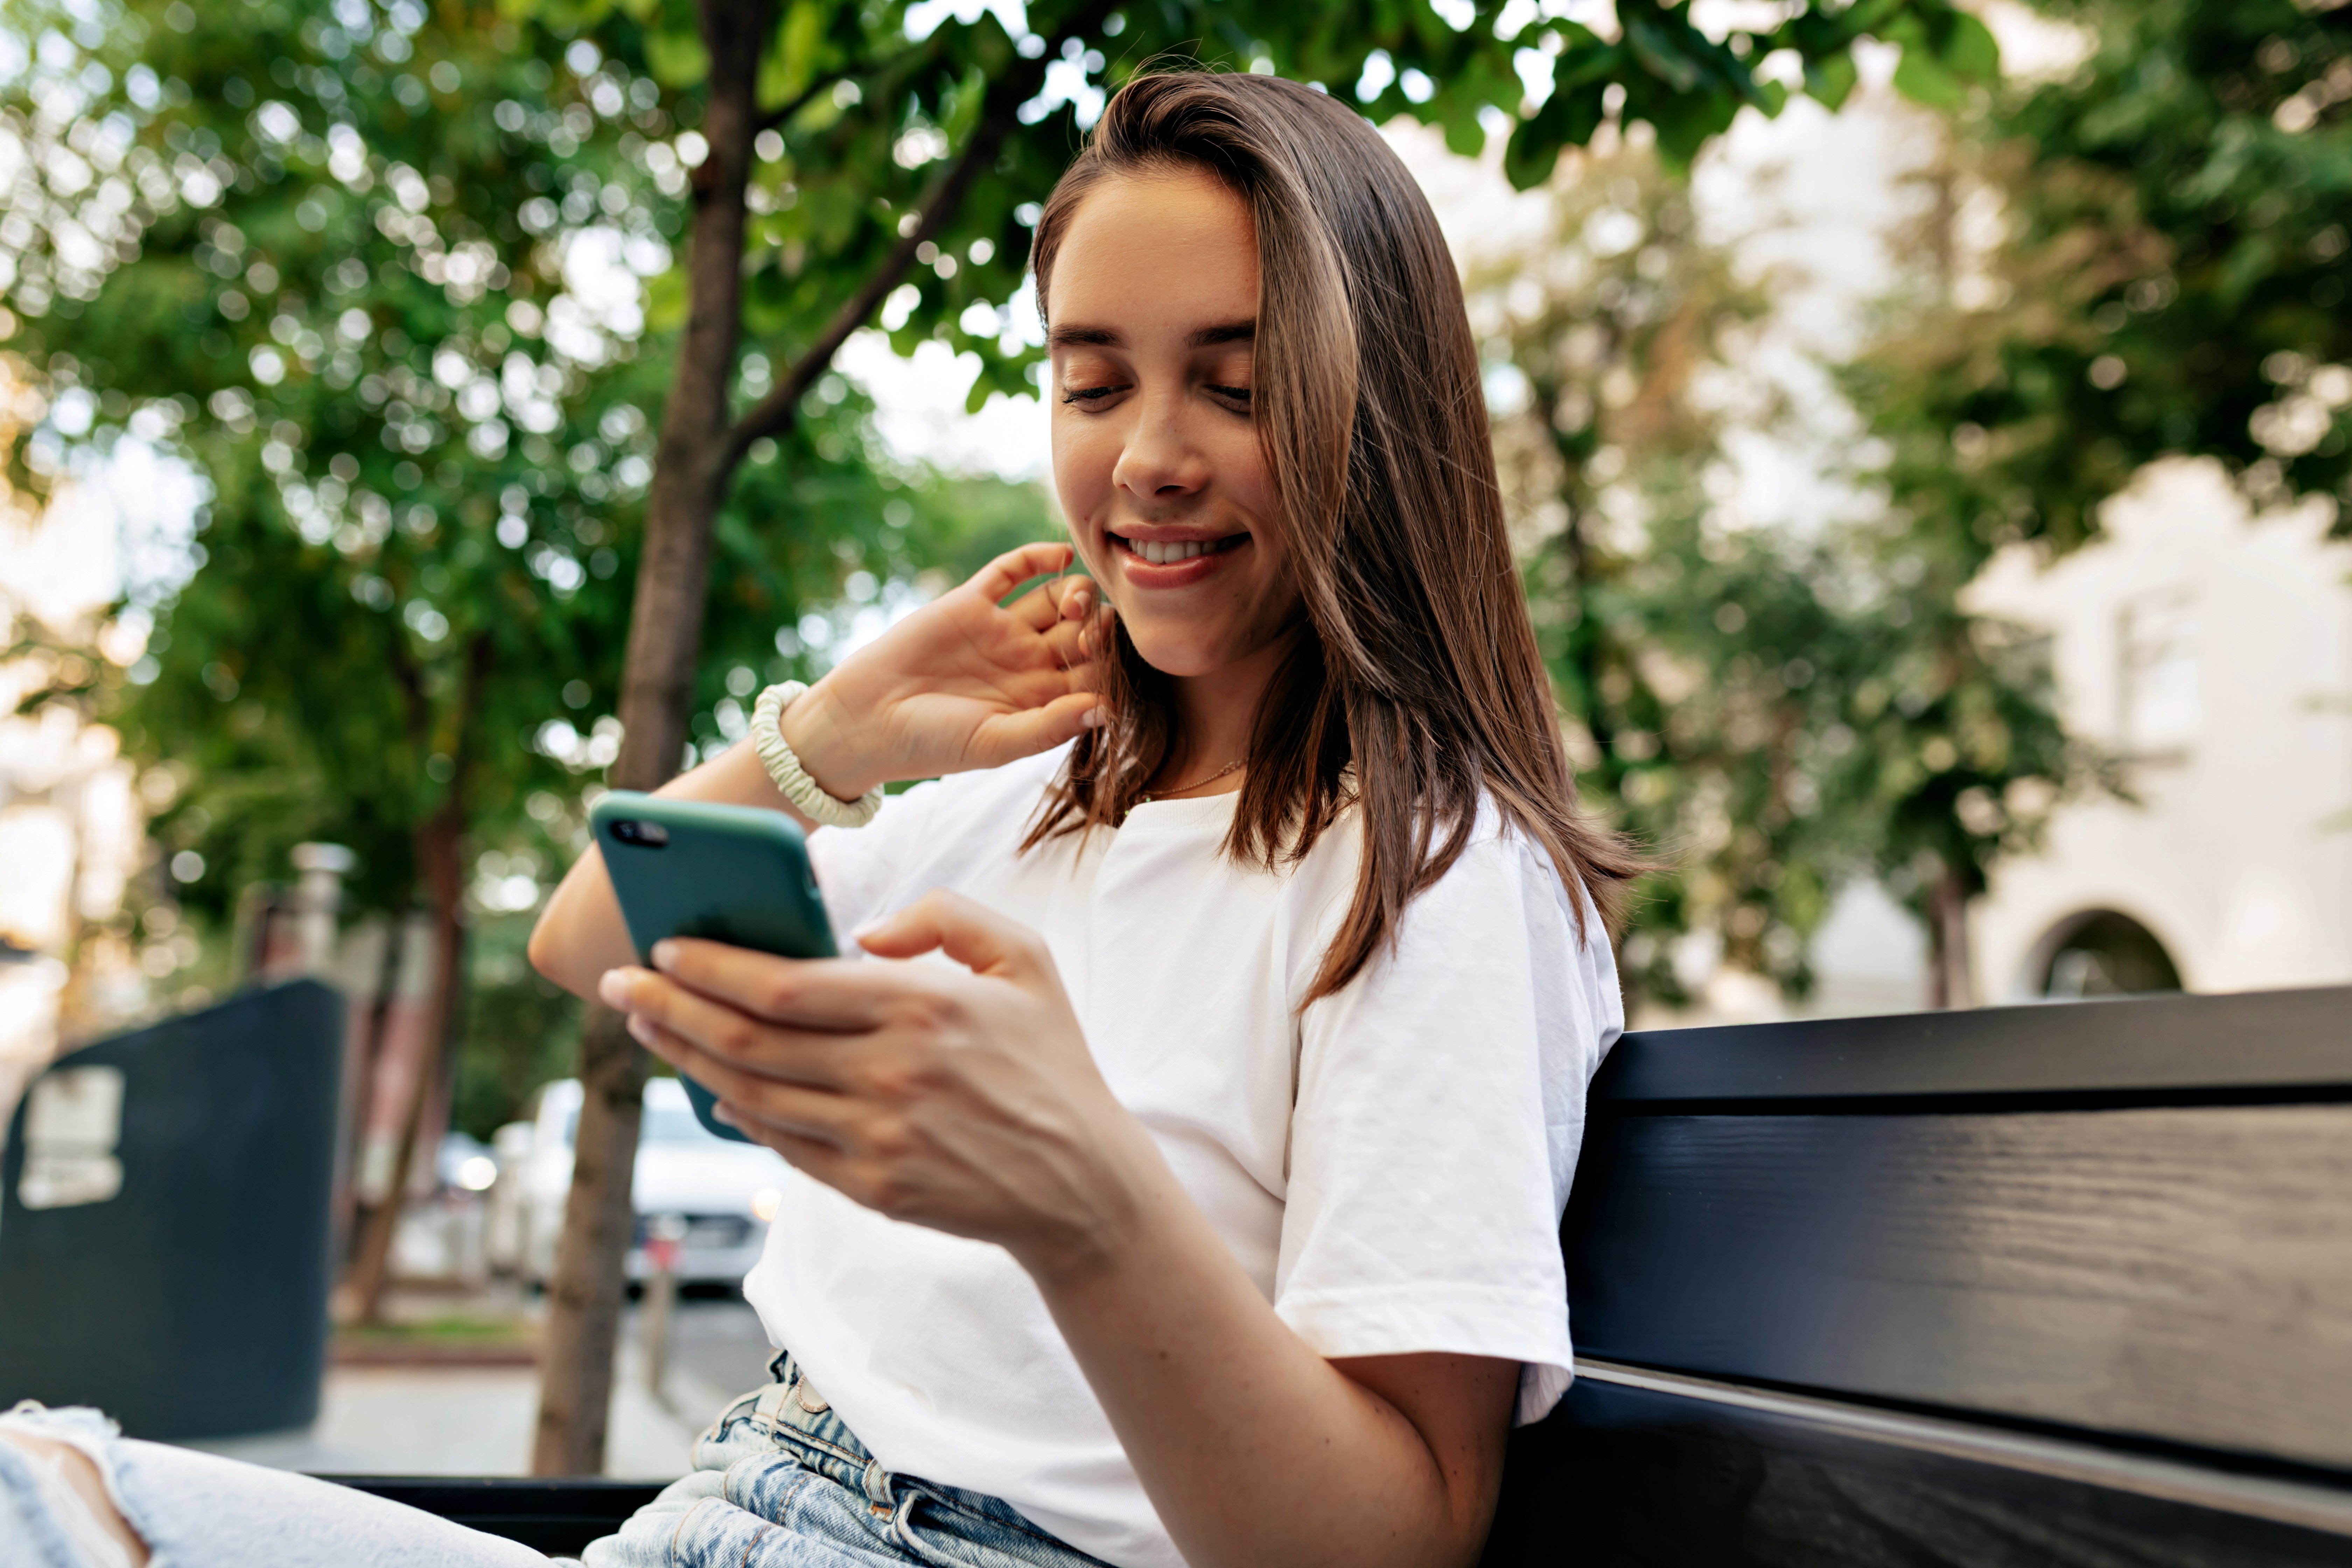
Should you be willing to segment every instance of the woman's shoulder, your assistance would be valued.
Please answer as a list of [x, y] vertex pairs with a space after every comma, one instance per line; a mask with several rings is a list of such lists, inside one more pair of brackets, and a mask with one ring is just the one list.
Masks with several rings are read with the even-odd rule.
[[[1583, 888], [1561, 874], [1538, 839], [1507, 815], [1491, 793], [1483, 793], [1463, 844], [1441, 875], [1423, 891], [1423, 900], [1442, 891], [1453, 895], [1439, 901], [1450, 904], [1459, 898], [1484, 904], [1507, 887], [1541, 895], [1574, 923], [1576, 906], [1592, 907]], [[1301, 891], [1352, 889], [1361, 863], [1363, 822], [1360, 809], [1351, 806], [1339, 816], [1299, 863], [1297, 883]], [[1442, 824], [1434, 830], [1433, 846], [1442, 849], [1451, 831]], [[1595, 913], [1591, 929], [1601, 929]]]
[[[1376, 990], [1430, 985], [1452, 994], [1459, 976], [1491, 973], [1498, 966], [1527, 973], [1546, 994], [1560, 988], [1615, 995], [1614, 958], [1604, 921], [1582, 885], [1563, 879], [1541, 844], [1488, 797], [1483, 799], [1462, 845], [1440, 875], [1412, 897], [1367, 973]], [[1295, 921], [1290, 980], [1296, 995], [1303, 995], [1320, 968], [1322, 955], [1342, 930], [1357, 890], [1362, 854], [1362, 816], [1352, 809], [1342, 816], [1296, 867], [1288, 891]], [[1447, 830], [1438, 826], [1434, 845], [1444, 847]]]
[[1452, 894], [1443, 901], [1451, 910], [1485, 909], [1500, 915], [1505, 909], [1517, 907], [1518, 922], [1556, 939], [1565, 935], [1574, 946], [1608, 945], [1601, 915], [1579, 878], [1557, 866], [1549, 851], [1526, 826], [1512, 819], [1491, 794], [1484, 794], [1460, 857], [1429, 890]]

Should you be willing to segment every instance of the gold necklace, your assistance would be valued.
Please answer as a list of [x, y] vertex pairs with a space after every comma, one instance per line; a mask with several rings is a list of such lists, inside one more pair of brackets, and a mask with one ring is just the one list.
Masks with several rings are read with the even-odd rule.
[[[1236, 760], [1213, 773], [1190, 784], [1175, 787], [1159, 794], [1160, 798], [1185, 794], [1214, 783], [1242, 768], [1245, 764], [1246, 758]], [[1136, 805], [1151, 803], [1155, 798], [1154, 793], [1146, 792], [1139, 795]]]

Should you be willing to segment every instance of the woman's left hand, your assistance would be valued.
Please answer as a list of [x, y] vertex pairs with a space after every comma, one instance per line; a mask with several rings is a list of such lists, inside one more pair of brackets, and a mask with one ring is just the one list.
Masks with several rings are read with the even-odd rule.
[[1105, 1085], [1043, 941], [1033, 932], [961, 896], [937, 891], [856, 936], [875, 958], [903, 959], [937, 949], [963, 966], [781, 958], [714, 942], [678, 938], [655, 948], [656, 970], [617, 968], [603, 977], [602, 1000], [628, 1014], [631, 1033], [676, 1068], [713, 1090], [732, 1124], [818, 1180], [893, 1218], [1003, 1245], [1034, 1273], [1082, 1267], [1127, 1233], [1159, 1163], [1156, 1147]]

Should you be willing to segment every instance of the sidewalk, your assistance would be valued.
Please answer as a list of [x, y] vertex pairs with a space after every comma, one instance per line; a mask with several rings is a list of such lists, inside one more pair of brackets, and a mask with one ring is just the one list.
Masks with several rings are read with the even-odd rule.
[[[302, 1431], [188, 1443], [187, 1447], [273, 1468], [331, 1474], [521, 1476], [528, 1473], [538, 1394], [538, 1372], [530, 1366], [345, 1366], [329, 1369], [318, 1423]], [[686, 1473], [693, 1442], [735, 1393], [757, 1381], [756, 1370], [735, 1388], [721, 1388], [674, 1349], [661, 1400], [646, 1389], [634, 1310], [625, 1320], [608, 1430], [606, 1474], [617, 1479], [667, 1480]]]

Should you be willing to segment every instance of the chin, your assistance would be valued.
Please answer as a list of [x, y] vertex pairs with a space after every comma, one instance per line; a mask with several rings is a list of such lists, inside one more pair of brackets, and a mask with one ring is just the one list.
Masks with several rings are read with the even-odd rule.
[[1139, 626], [1130, 622], [1126, 627], [1129, 638], [1142, 660], [1161, 674], [1181, 679], [1210, 674], [1232, 662], [1231, 651], [1221, 646], [1204, 643], [1200, 638]]

